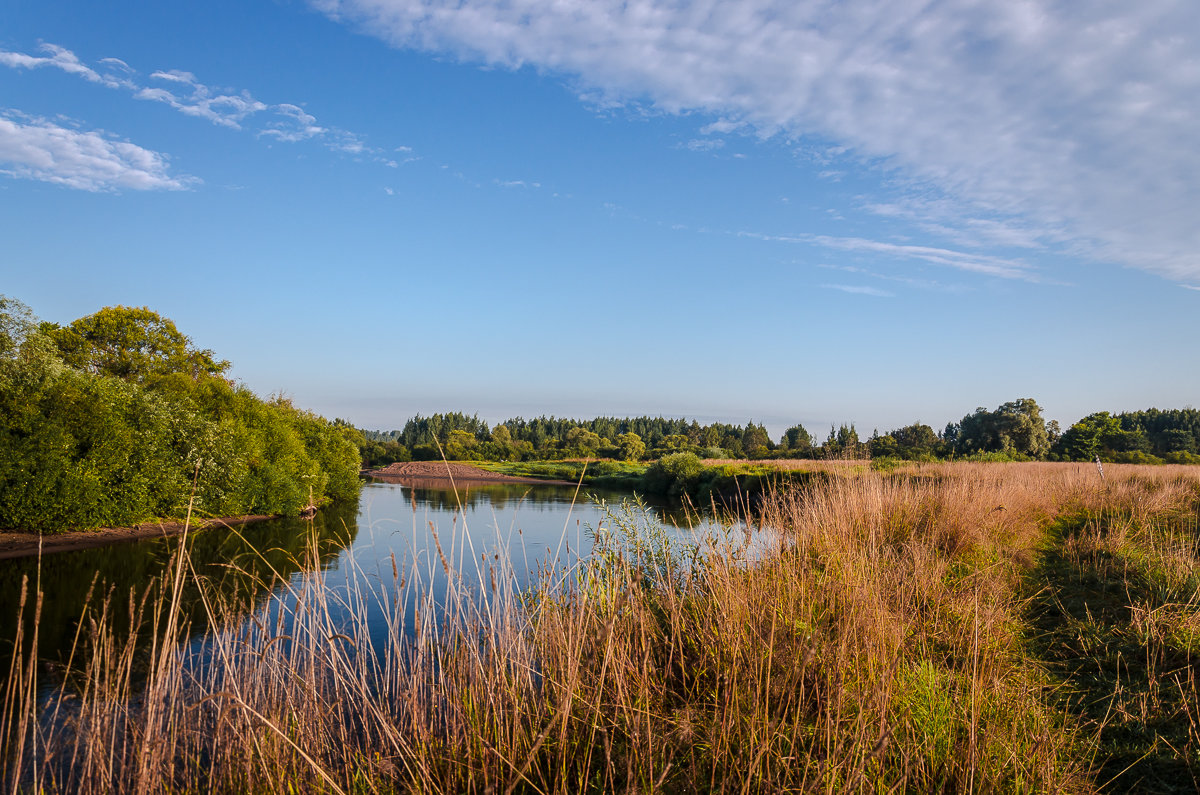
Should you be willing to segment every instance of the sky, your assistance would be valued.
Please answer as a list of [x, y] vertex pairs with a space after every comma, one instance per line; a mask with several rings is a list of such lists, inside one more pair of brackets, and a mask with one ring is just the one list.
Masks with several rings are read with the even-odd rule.
[[853, 422], [864, 433], [923, 421], [938, 429], [976, 409], [1030, 396], [1064, 426], [1091, 412], [1184, 407], [1200, 403], [1200, 4], [1186, 1], [1029, 2], [1021, 0], [708, 0], [215, 0], [205, 3], [7, 1], [0, 6], [0, 292], [63, 324], [109, 305], [149, 306], [234, 365], [231, 374], [261, 395], [284, 393], [303, 407], [371, 429], [399, 428], [412, 414], [459, 410], [496, 422], [512, 416], [674, 416], [766, 425], [776, 435], [798, 422], [821, 438], [829, 425]]

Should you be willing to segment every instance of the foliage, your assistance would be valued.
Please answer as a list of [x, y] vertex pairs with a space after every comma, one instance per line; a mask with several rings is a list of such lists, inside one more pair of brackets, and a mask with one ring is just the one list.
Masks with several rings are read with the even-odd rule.
[[91, 315], [79, 319], [64, 328], [51, 325], [46, 331], [59, 347], [64, 362], [73, 367], [97, 374], [114, 376], [128, 381], [143, 382], [159, 377], [182, 373], [198, 379], [201, 375], [220, 376], [230, 367], [229, 361], [214, 361], [213, 351], [196, 349], [189, 338], [182, 334], [171, 320], [163, 317], [146, 307], [136, 308], [117, 306], [106, 307]]
[[980, 406], [975, 412], [964, 417], [958, 424], [947, 427], [944, 437], [958, 455], [970, 455], [976, 453], [992, 453], [1013, 454], [1034, 459], [1044, 458], [1049, 451], [1050, 443], [1045, 423], [1041, 415], [1041, 408], [1033, 399], [1023, 398], [1003, 404], [992, 412]]
[[876, 434], [869, 440], [868, 447], [872, 458], [893, 457], [911, 460], [918, 460], [932, 457], [939, 448], [941, 441], [931, 427], [920, 422], [894, 430], [883, 436]]
[[643, 480], [644, 488], [651, 493], [678, 496], [685, 494], [704, 469], [702, 462], [694, 453], [688, 452], [668, 454], [652, 464], [647, 470]]
[[0, 359], [9, 359], [14, 358], [26, 339], [37, 326], [36, 320], [28, 306], [16, 299], [0, 294]]
[[640, 459], [645, 452], [646, 447], [643, 441], [636, 433], [631, 432], [627, 432], [619, 435], [616, 440], [618, 447], [618, 454], [622, 461], [636, 461]]
[[[0, 527], [50, 532], [105, 525], [126, 525], [150, 519], [183, 516], [190, 497], [198, 515], [295, 514], [309, 504], [350, 498], [358, 493], [359, 433], [345, 423], [333, 424], [280, 398], [263, 401], [248, 390], [211, 374], [209, 352], [193, 350], [172, 323], [148, 311], [134, 310], [132, 318], [149, 319], [142, 331], [158, 328], [173, 344], [123, 351], [114, 331], [84, 359], [87, 369], [74, 367], [60, 357], [63, 328], [37, 328], [9, 301], [0, 312], [6, 341], [21, 340], [0, 359]], [[124, 315], [103, 310], [88, 318], [112, 319]], [[111, 328], [106, 324], [79, 323], [69, 329]], [[139, 333], [130, 332], [131, 345], [140, 346]]]
[[807, 453], [811, 451], [813, 444], [813, 440], [811, 435], [802, 425], [798, 424], [788, 428], [784, 433], [781, 439], [779, 447], [783, 450], [790, 451], [797, 453]]

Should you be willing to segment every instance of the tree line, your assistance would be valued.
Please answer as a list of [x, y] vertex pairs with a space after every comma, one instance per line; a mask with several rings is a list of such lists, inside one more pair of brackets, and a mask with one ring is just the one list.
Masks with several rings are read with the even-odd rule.
[[1150, 409], [1113, 415], [1107, 412], [1091, 413], [1062, 432], [1057, 421], [1045, 421], [1037, 401], [1024, 397], [990, 409], [982, 406], [938, 432], [921, 422], [862, 438], [853, 423], [832, 427], [824, 441], [817, 441], [803, 425], [792, 425], [774, 442], [763, 425], [750, 421], [744, 426], [660, 417], [573, 419], [553, 417], [515, 418], [490, 426], [476, 415], [455, 412], [412, 417], [401, 430], [362, 431], [361, 454], [367, 467], [408, 460], [459, 460], [516, 461], [603, 458], [630, 461], [656, 460], [683, 451], [702, 458], [795, 459], [862, 458], [912, 460], [943, 460], [954, 459], [1082, 461], [1098, 457], [1108, 462], [1200, 464], [1200, 410], [1190, 408], [1171, 410]]
[[361, 435], [346, 423], [332, 422], [296, 407], [282, 396], [264, 400], [224, 376], [231, 364], [196, 346], [170, 321], [147, 308], [107, 307], [64, 326], [39, 321], [25, 304], [0, 294], [0, 528], [53, 531], [183, 517], [190, 499], [195, 515], [296, 514], [309, 505], [353, 497], [358, 494]]

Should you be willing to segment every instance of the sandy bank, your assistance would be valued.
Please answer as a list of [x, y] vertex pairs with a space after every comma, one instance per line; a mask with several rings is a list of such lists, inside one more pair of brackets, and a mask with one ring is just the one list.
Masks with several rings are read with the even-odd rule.
[[394, 463], [378, 469], [364, 470], [362, 474], [366, 476], [385, 480], [408, 483], [435, 488], [449, 488], [451, 484], [510, 483], [543, 484], [559, 484], [576, 485], [566, 481], [511, 476], [460, 463], [423, 461], [415, 462]]

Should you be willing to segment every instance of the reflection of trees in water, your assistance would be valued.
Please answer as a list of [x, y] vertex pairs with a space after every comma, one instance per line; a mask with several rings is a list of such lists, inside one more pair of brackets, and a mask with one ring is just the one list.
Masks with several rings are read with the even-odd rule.
[[[275, 519], [232, 528], [216, 527], [188, 535], [189, 556], [196, 574], [205, 580], [210, 598], [216, 593], [226, 608], [225, 615], [243, 616], [264, 600], [270, 588], [301, 570], [331, 564], [357, 535], [358, 502], [344, 502], [324, 508], [311, 519]], [[148, 629], [152, 606], [164, 585], [168, 588], [173, 572], [171, 564], [182, 537], [177, 536], [46, 555], [41, 560], [40, 585], [44, 595], [38, 629], [40, 659], [62, 662], [70, 652], [90, 589], [93, 595], [86, 616], [93, 616], [106, 598], [110, 603], [109, 613], [120, 636], [127, 636], [137, 605], [145, 598], [147, 607], [142, 629]], [[0, 568], [0, 663], [6, 666], [17, 627], [22, 576], [28, 576], [30, 596], [24, 614], [26, 637], [32, 629], [33, 591], [39, 576], [37, 557], [6, 561]], [[187, 576], [180, 602], [193, 639], [208, 629], [207, 613], [194, 579]], [[86, 622], [80, 640], [87, 640]]]
[[[460, 509], [474, 509], [482, 506], [498, 513], [508, 510], [556, 512], [573, 501], [579, 504], [588, 504], [601, 499], [612, 505], [633, 497], [630, 492], [590, 488], [586, 486], [578, 490], [573, 486], [546, 484], [487, 483], [481, 484], [460, 485], [457, 491], [447, 488], [433, 488], [403, 485], [407, 497], [419, 508], [452, 512]], [[701, 510], [680, 500], [663, 497], [643, 498], [643, 501], [655, 511], [661, 521], [668, 525], [683, 528], [693, 528], [712, 513], [710, 508]], [[727, 513], [718, 506], [718, 516], [723, 518]]]
[[[491, 483], [460, 486], [457, 491], [447, 488], [405, 487], [407, 494], [418, 506], [443, 511], [456, 511], [459, 507], [472, 508], [483, 506], [499, 511], [538, 506], [544, 503], [569, 504], [575, 494], [575, 488], [569, 486]], [[586, 501], [581, 491], [578, 499]]]

